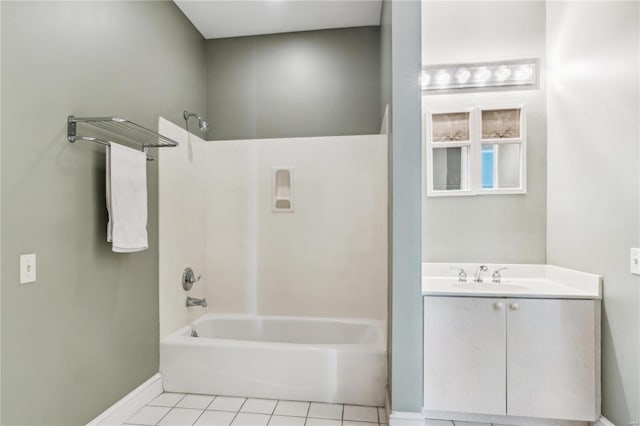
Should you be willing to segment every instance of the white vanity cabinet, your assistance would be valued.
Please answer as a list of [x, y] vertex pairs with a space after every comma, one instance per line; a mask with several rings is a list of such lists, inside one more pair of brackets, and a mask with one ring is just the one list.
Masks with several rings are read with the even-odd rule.
[[506, 341], [505, 301], [501, 299], [462, 297], [424, 297], [425, 340], [424, 387], [425, 409], [488, 414], [504, 414], [506, 409], [506, 353], [504, 345]]
[[512, 299], [507, 299], [507, 339], [506, 343], [507, 363], [507, 414], [516, 416], [595, 421], [600, 415], [600, 393], [598, 384], [600, 377], [600, 300]]
[[599, 377], [600, 373], [600, 300], [427, 296], [424, 300], [424, 409], [428, 411], [588, 421], [595, 421], [600, 413]]

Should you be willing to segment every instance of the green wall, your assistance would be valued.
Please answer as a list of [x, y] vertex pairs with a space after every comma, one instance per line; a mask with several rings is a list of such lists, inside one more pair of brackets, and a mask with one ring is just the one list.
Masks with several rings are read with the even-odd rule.
[[602, 330], [602, 414], [617, 426], [640, 425], [640, 277], [630, 274], [629, 249], [640, 244], [640, 2], [582, 2], [560, 1], [547, 3], [548, 55], [549, 82], [547, 94], [548, 122], [548, 205], [547, 256], [551, 264], [603, 275]]
[[[386, 107], [388, 106], [388, 158], [388, 218], [389, 222], [388, 231], [388, 247], [392, 248], [392, 232], [393, 230], [391, 221], [392, 215], [393, 186], [392, 181], [392, 166], [391, 162], [392, 158], [393, 136], [392, 119], [393, 117], [391, 93], [392, 76], [391, 53], [391, 35], [392, 31], [391, 12], [391, 0], [383, 0], [381, 7], [380, 38], [379, 42], [380, 56], [380, 115], [382, 116]], [[389, 392], [391, 392], [391, 384], [393, 379], [392, 370], [393, 359], [392, 358], [392, 323], [393, 325], [392, 310], [393, 294], [391, 285], [388, 285], [387, 294], [387, 319], [387, 359], [388, 373], [387, 382], [389, 386]], [[388, 265], [391, 265], [393, 255], [392, 250], [388, 250]], [[388, 283], [392, 282], [392, 268], [388, 267]]]
[[[181, 124], [184, 108], [206, 114], [211, 126], [211, 139], [378, 133], [384, 104], [391, 103], [392, 67], [394, 74], [393, 89], [399, 92], [392, 106], [403, 113], [390, 125], [398, 127], [399, 141], [391, 154], [397, 156], [395, 209], [397, 216], [394, 250], [396, 261], [391, 295], [399, 304], [393, 321], [396, 338], [390, 344], [397, 352], [394, 410], [418, 411], [421, 403], [421, 345], [419, 185], [420, 156], [414, 152], [419, 146], [419, 95], [416, 78], [419, 67], [419, 2], [399, 6], [394, 45], [397, 52], [392, 59], [390, 3], [386, 1], [383, 28], [367, 27], [205, 41], [172, 2], [4, 2], [0, 3], [2, 76], [1, 247], [2, 424], [79, 424], [87, 422], [158, 371], [158, 297], [157, 164], [149, 163], [149, 251], [132, 254], [114, 254], [105, 240], [106, 212], [104, 205], [104, 147], [84, 142], [69, 144], [66, 140], [66, 116], [120, 115], [154, 129], [159, 115]], [[18, 258], [24, 253], [38, 254], [38, 282], [26, 285], [18, 285]]]
[[545, 1], [427, 1], [422, 4], [422, 60], [424, 66], [454, 63], [471, 63], [479, 61], [536, 58], [540, 60], [539, 88], [534, 90], [493, 90], [445, 94], [428, 94], [423, 97], [423, 112], [463, 105], [525, 104], [526, 109], [526, 169], [527, 193], [522, 195], [497, 195], [438, 197], [423, 197], [423, 245], [422, 258], [424, 262], [495, 263], [525, 263], [546, 264], [546, 113], [545, 100], [546, 88]]
[[[157, 128], [158, 114], [180, 124], [182, 109], [205, 112], [205, 73], [204, 40], [172, 2], [1, 2], [2, 57], [2, 156], [1, 160], [2, 230], [2, 331], [2, 424], [80, 424], [88, 421], [158, 371], [158, 287], [157, 164], [148, 164], [149, 250], [134, 254], [114, 254], [105, 240], [106, 214], [104, 199], [105, 149], [87, 142], [67, 143], [65, 137], [67, 116], [120, 115], [151, 128]], [[37, 283], [18, 285], [18, 258], [22, 253], [37, 253]]]
[[209, 139], [245, 139], [256, 138], [366, 134], [379, 133], [381, 119], [379, 108], [380, 96], [379, 27], [360, 27], [210, 40], [206, 40], [207, 74], [207, 116], [211, 125]]
[[413, 1], [391, 1], [391, 90], [392, 108], [391, 169], [390, 201], [391, 205], [390, 227], [391, 231], [391, 310], [389, 315], [391, 320], [391, 377], [390, 388], [392, 411], [420, 413], [422, 406], [423, 379], [422, 374], [423, 359], [422, 354], [423, 332], [421, 278], [421, 201], [422, 186], [421, 109], [421, 92], [418, 82], [421, 66], [421, 2]]

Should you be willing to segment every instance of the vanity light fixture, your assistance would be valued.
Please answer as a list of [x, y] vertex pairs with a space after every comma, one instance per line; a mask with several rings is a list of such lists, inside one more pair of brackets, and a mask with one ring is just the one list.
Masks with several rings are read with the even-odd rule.
[[455, 74], [455, 76], [457, 83], [461, 84], [465, 84], [469, 79], [471, 77], [471, 73], [468, 69], [464, 67], [459, 67], [461, 68], [458, 68]]
[[521, 60], [464, 64], [458, 64], [436, 65], [424, 67], [420, 76], [422, 91], [449, 91], [453, 89], [482, 89], [509, 86], [517, 86], [521, 88], [535, 88], [537, 83], [539, 59], [525, 59]]
[[449, 84], [451, 80], [451, 76], [449, 72], [443, 69], [440, 69], [435, 75], [435, 85], [440, 87], [445, 86]]

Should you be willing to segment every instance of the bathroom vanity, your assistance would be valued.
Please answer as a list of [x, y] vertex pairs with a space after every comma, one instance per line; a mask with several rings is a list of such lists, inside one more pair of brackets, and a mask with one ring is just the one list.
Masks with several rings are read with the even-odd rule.
[[[549, 418], [549, 424], [561, 424], [557, 420], [588, 422], [596, 420], [600, 414], [600, 338], [601, 280], [599, 276], [547, 265], [489, 265], [482, 282], [474, 282], [480, 265], [423, 264], [424, 327], [424, 410], [427, 418], [478, 421], [505, 424], [542, 424]], [[509, 266], [498, 279], [492, 277], [492, 272], [503, 266]], [[467, 276], [458, 273], [452, 267], [464, 267]]]

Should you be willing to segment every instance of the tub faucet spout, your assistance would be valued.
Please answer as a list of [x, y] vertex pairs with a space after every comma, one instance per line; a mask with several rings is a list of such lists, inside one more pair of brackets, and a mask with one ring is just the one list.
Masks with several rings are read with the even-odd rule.
[[187, 307], [198, 306], [202, 306], [200, 307], [205, 308], [207, 307], [207, 303], [205, 298], [199, 299], [197, 298], [187, 297], [186, 301], [186, 305]]

